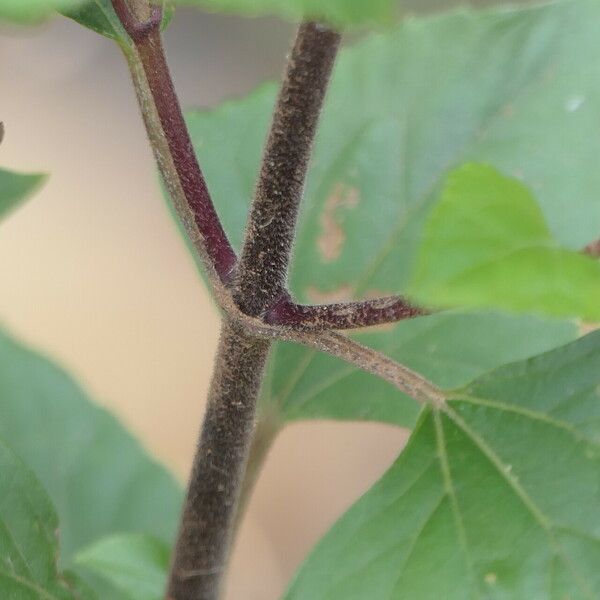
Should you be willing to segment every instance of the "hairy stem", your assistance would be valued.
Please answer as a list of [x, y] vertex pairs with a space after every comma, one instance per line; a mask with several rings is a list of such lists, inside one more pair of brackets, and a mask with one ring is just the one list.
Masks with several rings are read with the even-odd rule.
[[[251, 471], [244, 479], [252, 437], [257, 397], [271, 341], [252, 335], [242, 324], [226, 321], [215, 368], [207, 413], [190, 480], [183, 517], [173, 559], [167, 597], [173, 600], [213, 600], [219, 597], [229, 549], [235, 528], [238, 502], [243, 492], [246, 499], [266, 452], [260, 440], [255, 440]], [[271, 134], [257, 188], [257, 195], [250, 214], [245, 244], [236, 278], [235, 299], [241, 313], [253, 316], [260, 314], [273, 298], [273, 290], [280, 294], [285, 281], [298, 208], [319, 113], [340, 36], [315, 24], [300, 26], [276, 109]], [[273, 272], [269, 260], [277, 265], [277, 285], [273, 288]]]
[[445, 402], [445, 395], [439, 388], [422, 376], [378, 351], [363, 345], [341, 334], [334, 332], [326, 332], [314, 333], [289, 331], [286, 339], [288, 339], [337, 357], [388, 382], [401, 391], [419, 402], [436, 406], [443, 406]]
[[310, 21], [300, 26], [288, 63], [284, 80], [279, 95], [250, 214], [236, 280], [235, 300], [243, 313], [258, 317], [284, 294], [298, 211], [303, 191], [314, 138], [321, 109], [340, 40], [339, 34]]
[[149, 21], [140, 21], [137, 16], [139, 9], [134, 14], [124, 0], [113, 0], [113, 6], [134, 44], [135, 52], [126, 52], [139, 101], [157, 162], [178, 214], [194, 246], [203, 260], [214, 287], [228, 283], [236, 262], [236, 257], [220, 222], [194, 151], [171, 78], [164, 52], [160, 32], [161, 10], [154, 6]]
[[278, 302], [269, 309], [264, 318], [266, 323], [284, 326], [303, 331], [321, 331], [334, 329], [341, 330], [361, 328], [393, 323], [406, 319], [427, 314], [425, 310], [409, 304], [404, 298], [397, 296], [391, 296], [369, 300], [321, 305], [302, 305], [296, 304], [286, 297], [282, 297]]
[[214, 600], [219, 598], [234, 530], [238, 503], [247, 462], [254, 423], [257, 398], [271, 341], [251, 337], [238, 324], [225, 320], [223, 327], [208, 400], [207, 410], [189, 482], [179, 533], [174, 552], [167, 596], [171, 600]]

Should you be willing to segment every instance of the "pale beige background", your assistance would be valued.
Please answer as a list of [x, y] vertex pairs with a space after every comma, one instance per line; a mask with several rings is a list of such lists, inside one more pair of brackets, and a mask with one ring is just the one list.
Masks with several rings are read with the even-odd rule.
[[[112, 44], [64, 19], [33, 30], [0, 31], [0, 119], [6, 124], [6, 138], [0, 149], [0, 164], [20, 170], [47, 171], [52, 177], [41, 191], [0, 228], [0, 321], [19, 337], [57, 358], [89, 391], [97, 401], [114, 410], [155, 455], [185, 479], [201, 417], [218, 331], [218, 320], [162, 202], [151, 157], [123, 61]], [[234, 556], [229, 599], [264, 600], [276, 599], [306, 552], [344, 509], [383, 472], [401, 447], [406, 435], [398, 430], [377, 425], [310, 423], [290, 427], [278, 440], [260, 480]], [[167, 33], [168, 53], [184, 105], [206, 106], [250, 90], [256, 83], [280, 73], [291, 29], [279, 21], [234, 19], [181, 11]]]

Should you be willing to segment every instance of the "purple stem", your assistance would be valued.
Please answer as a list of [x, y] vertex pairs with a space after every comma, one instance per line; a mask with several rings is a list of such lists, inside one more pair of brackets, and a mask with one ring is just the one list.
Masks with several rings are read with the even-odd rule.
[[288, 326], [293, 329], [304, 331], [345, 330], [393, 323], [401, 320], [424, 315], [429, 313], [410, 304], [400, 296], [394, 296], [362, 301], [311, 306], [295, 304], [287, 295], [283, 297], [268, 310], [264, 317], [265, 322], [272, 325]]
[[221, 281], [228, 285], [237, 261], [235, 253], [222, 226], [212, 201], [203, 175], [197, 160], [166, 61], [160, 33], [160, 24], [162, 20], [162, 9], [156, 6], [152, 7], [152, 15], [147, 22], [141, 22], [135, 18], [124, 0], [113, 0], [113, 6], [126, 31], [130, 36], [137, 50], [160, 121], [183, 192], [197, 228], [200, 232], [207, 255]]

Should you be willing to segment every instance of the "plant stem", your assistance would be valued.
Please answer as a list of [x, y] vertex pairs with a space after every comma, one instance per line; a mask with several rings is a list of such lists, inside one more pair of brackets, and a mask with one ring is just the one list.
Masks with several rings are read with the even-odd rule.
[[255, 196], [251, 209], [242, 252], [236, 278], [235, 299], [242, 312], [251, 316], [260, 316], [285, 293], [285, 287], [296, 224], [314, 138], [321, 109], [340, 40], [340, 35], [316, 23], [310, 22], [300, 25], [288, 63], [284, 80], [279, 95], [264, 156]]
[[154, 6], [150, 19], [145, 22], [139, 20], [124, 0], [112, 0], [115, 10], [135, 47], [136, 55], [131, 52], [125, 52], [129, 62], [137, 93], [153, 148], [162, 176], [174, 202], [178, 214], [201, 257], [213, 283], [228, 284], [236, 262], [236, 257], [218, 217], [193, 148], [172, 81], [162, 45], [160, 30], [162, 11]]
[[[180, 530], [174, 553], [167, 597], [173, 600], [213, 600], [219, 597], [236, 521], [238, 504], [243, 488], [246, 499], [266, 452], [260, 443], [255, 443], [251, 473], [244, 479], [252, 436], [257, 397], [271, 341], [252, 335], [246, 327], [225, 319], [204, 425], [192, 471]], [[235, 298], [242, 313], [253, 316], [262, 312], [273, 299], [273, 293], [281, 294], [285, 281], [299, 204], [318, 118], [339, 40], [338, 35], [316, 24], [311, 23], [300, 26], [276, 109], [255, 199], [250, 215], [245, 244], [236, 279]], [[277, 284], [273, 286], [275, 274], [265, 256], [277, 266]]]
[[419, 402], [439, 407], [444, 406], [446, 402], [446, 396], [440, 389], [424, 377], [378, 351], [363, 345], [341, 334], [332, 331], [316, 333], [290, 330], [287, 335], [287, 339], [318, 350], [341, 359], [388, 382], [401, 391]]
[[234, 530], [237, 508], [245, 472], [254, 423], [257, 398], [270, 345], [270, 341], [249, 336], [238, 324], [224, 320], [208, 402], [207, 410], [191, 474], [177, 542], [174, 552], [167, 596], [169, 600], [213, 600], [219, 598]]
[[425, 315], [427, 311], [409, 304], [404, 298], [397, 296], [386, 297], [361, 301], [319, 305], [300, 305], [283, 296], [264, 316], [265, 323], [286, 326], [302, 331], [315, 331], [355, 329], [398, 322], [404, 319]]

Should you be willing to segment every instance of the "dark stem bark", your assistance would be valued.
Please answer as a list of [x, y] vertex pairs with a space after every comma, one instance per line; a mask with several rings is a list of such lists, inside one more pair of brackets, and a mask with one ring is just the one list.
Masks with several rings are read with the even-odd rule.
[[321, 109], [340, 40], [340, 35], [316, 23], [311, 22], [300, 25], [288, 63], [283, 83], [279, 95], [250, 214], [236, 279], [235, 299], [241, 311], [251, 316], [260, 316], [284, 294], [299, 206], [302, 196], [314, 138]]
[[219, 598], [236, 521], [236, 515], [246, 468], [254, 424], [257, 398], [270, 345], [269, 341], [249, 336], [242, 327], [226, 320], [223, 326], [208, 402], [207, 410], [190, 479], [178, 537], [174, 552], [167, 596], [169, 600], [214, 600]]
[[425, 310], [410, 304], [404, 298], [397, 296], [392, 296], [369, 300], [321, 305], [300, 305], [283, 296], [279, 301], [268, 310], [264, 317], [265, 323], [289, 327], [301, 331], [347, 330], [393, 323], [406, 319], [427, 314]]
[[[242, 326], [226, 320], [214, 373], [207, 413], [190, 480], [183, 517], [173, 559], [167, 597], [172, 600], [215, 600], [219, 597], [231, 542], [236, 524], [236, 514], [241, 493], [248, 494], [248, 479], [244, 480], [256, 411], [256, 403], [270, 342], [252, 335]], [[245, 242], [235, 282], [234, 297], [241, 312], [251, 316], [259, 315], [284, 289], [299, 204], [319, 114], [339, 41], [338, 35], [313, 23], [300, 26], [277, 105], [254, 203], [250, 213]], [[254, 480], [258, 466], [254, 464], [249, 478]], [[260, 448], [259, 459], [265, 455], [264, 448]]]
[[[140, 97], [141, 105], [151, 103], [160, 125], [160, 133], [149, 131], [151, 137], [162, 134], [167, 145], [166, 152], [157, 151], [161, 144], [152, 143], [161, 173], [175, 202], [180, 193], [184, 196], [185, 204], [176, 207], [187, 231], [200, 252], [209, 271], [214, 270], [221, 283], [228, 284], [237, 260], [235, 253], [225, 233], [213, 204], [204, 178], [195, 154], [172, 81], [162, 45], [160, 30], [162, 12], [159, 7], [153, 7], [149, 21], [139, 21], [124, 0], [113, 0], [113, 6], [125, 29], [133, 41], [151, 98]], [[143, 111], [146, 118], [149, 112]]]

